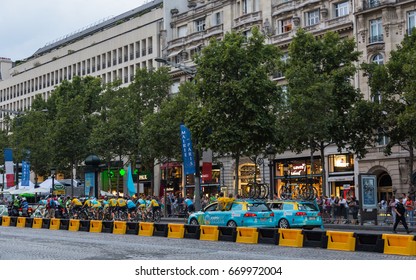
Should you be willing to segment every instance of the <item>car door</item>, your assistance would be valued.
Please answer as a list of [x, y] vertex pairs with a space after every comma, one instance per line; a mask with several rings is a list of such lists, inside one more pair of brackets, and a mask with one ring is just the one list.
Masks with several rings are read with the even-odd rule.
[[220, 215], [222, 211], [218, 211], [217, 208], [218, 207], [217, 203], [213, 203], [206, 208], [204, 212], [204, 224], [207, 225], [219, 225], [220, 217]]

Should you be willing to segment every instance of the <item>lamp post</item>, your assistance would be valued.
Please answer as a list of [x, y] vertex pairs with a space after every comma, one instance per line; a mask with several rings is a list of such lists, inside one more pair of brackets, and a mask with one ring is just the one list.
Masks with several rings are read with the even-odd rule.
[[272, 200], [273, 200], [275, 188], [274, 187], [274, 175], [273, 168], [276, 151], [274, 147], [271, 145], [269, 145], [266, 150], [267, 156], [269, 160], [269, 174], [270, 182], [269, 199]]
[[51, 188], [51, 192], [52, 196], [54, 195], [54, 191], [55, 177], [56, 170], [55, 168], [51, 168], [50, 173], [51, 171], [52, 184]]
[[[197, 146], [198, 144], [197, 139], [195, 142], [195, 187], [194, 192], [195, 200], [194, 204], [196, 212], [197, 211], [201, 209], [200, 184], [200, 164], [199, 166], [200, 159], [199, 150]], [[194, 78], [197, 72], [195, 69], [184, 65], [174, 63], [167, 60], [163, 58], [157, 57], [159, 58], [155, 58], [155, 61], [163, 64], [171, 66], [180, 70], [191, 77], [192, 78]]]

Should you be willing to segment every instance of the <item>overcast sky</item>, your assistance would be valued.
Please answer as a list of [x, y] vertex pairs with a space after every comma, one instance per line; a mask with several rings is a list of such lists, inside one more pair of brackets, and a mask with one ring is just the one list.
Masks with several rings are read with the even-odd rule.
[[0, 57], [11, 58], [13, 61], [29, 57], [39, 49], [48, 43], [95, 23], [105, 18], [112, 16], [116, 16], [150, 2], [149, 0], [0, 0]]

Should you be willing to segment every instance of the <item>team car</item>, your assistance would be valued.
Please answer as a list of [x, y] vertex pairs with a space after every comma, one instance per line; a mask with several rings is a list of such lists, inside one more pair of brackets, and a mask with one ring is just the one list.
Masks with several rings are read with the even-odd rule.
[[275, 218], [276, 226], [280, 228], [297, 228], [312, 229], [316, 227], [323, 229], [323, 223], [320, 211], [316, 201], [310, 200], [312, 201], [304, 200], [306, 201], [296, 200], [281, 200], [277, 201], [270, 201], [266, 204], [271, 208], [274, 213]]
[[221, 226], [238, 227], [242, 226], [249, 227], [275, 227], [274, 212], [269, 208], [265, 202], [252, 200], [234, 200], [231, 205], [230, 210], [223, 210], [225, 211], [218, 210], [218, 203], [216, 202], [210, 204], [201, 211], [191, 214], [188, 219], [188, 224], [195, 225], [210, 225]]

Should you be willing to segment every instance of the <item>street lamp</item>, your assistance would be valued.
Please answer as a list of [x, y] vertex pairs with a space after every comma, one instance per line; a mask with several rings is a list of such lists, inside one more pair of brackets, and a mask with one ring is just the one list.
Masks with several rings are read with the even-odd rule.
[[275, 191], [274, 184], [274, 175], [273, 168], [276, 151], [274, 147], [271, 145], [269, 145], [266, 150], [267, 156], [269, 160], [269, 174], [270, 182], [269, 199], [272, 200], [273, 200], [274, 194], [274, 189]]
[[54, 187], [55, 181], [54, 183], [56, 170], [55, 168], [51, 168], [50, 173], [51, 171], [52, 184], [51, 191], [52, 197], [54, 193]]
[[[197, 146], [198, 144], [197, 140], [196, 139], [195, 152], [195, 187], [194, 191], [195, 199], [195, 204], [194, 202], [195, 210], [197, 211], [201, 209], [200, 194], [200, 163], [199, 165], [200, 159], [199, 150]], [[177, 64], [169, 61], [163, 58], [157, 57], [159, 58], [155, 58], [155, 61], [163, 64], [171, 66], [175, 68], [179, 69], [192, 78], [194, 78], [197, 72], [196, 69], [181, 64]]]

